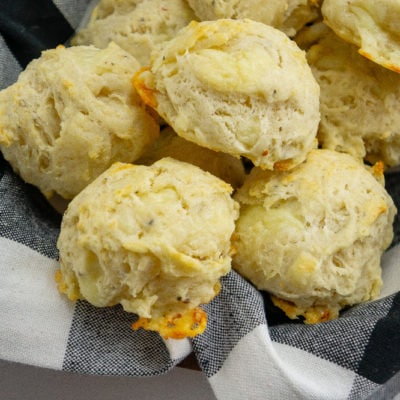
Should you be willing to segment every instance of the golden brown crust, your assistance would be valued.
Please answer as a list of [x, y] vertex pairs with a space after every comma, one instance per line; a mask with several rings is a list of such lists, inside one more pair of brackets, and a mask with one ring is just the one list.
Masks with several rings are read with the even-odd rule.
[[140, 77], [145, 72], [151, 69], [148, 67], [142, 67], [133, 75], [132, 83], [144, 103], [153, 109], [157, 109], [157, 99], [155, 95], [155, 90], [148, 87], [145, 83]]
[[304, 323], [308, 324], [312, 324], [329, 321], [337, 318], [339, 314], [338, 308], [330, 308], [327, 306], [312, 306], [305, 309], [298, 307], [295, 303], [285, 300], [271, 294], [271, 299], [274, 305], [279, 308], [285, 313], [288, 318], [293, 319], [297, 319], [300, 317], [304, 317]]
[[169, 315], [159, 318], [153, 319], [143, 318], [139, 318], [136, 322], [132, 324], [132, 329], [137, 330], [142, 328], [142, 329], [159, 332], [164, 339], [176, 339], [191, 338], [203, 333], [206, 328], [207, 322], [207, 315], [205, 311], [199, 307], [198, 307], [181, 314], [181, 313]]

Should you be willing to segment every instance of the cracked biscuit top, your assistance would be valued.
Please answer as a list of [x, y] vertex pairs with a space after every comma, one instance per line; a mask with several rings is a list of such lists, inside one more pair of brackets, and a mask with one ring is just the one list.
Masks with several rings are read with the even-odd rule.
[[262, 169], [288, 169], [303, 161], [307, 153], [316, 145], [316, 134], [319, 121], [319, 88], [306, 61], [303, 51], [282, 32], [269, 26], [249, 20], [226, 20], [192, 22], [173, 39], [165, 43], [158, 51], [154, 51], [150, 68], [139, 70], [134, 79], [134, 84], [144, 101], [158, 112], [179, 136], [205, 147], [237, 156], [245, 156]]
[[264, 171], [255, 167], [234, 197], [240, 204], [240, 215], [233, 240], [236, 251], [234, 258], [234, 268], [253, 283], [258, 289], [265, 290], [273, 295], [274, 303], [283, 309], [290, 318], [304, 316], [306, 321], [311, 323], [336, 318], [342, 308], [375, 298], [379, 295], [381, 284], [380, 258], [383, 252], [391, 243], [393, 236], [393, 222], [396, 211], [394, 203], [382, 184], [383, 170], [381, 163], [369, 169], [350, 155], [323, 149], [314, 149], [308, 155], [306, 161], [289, 171]]
[[158, 137], [160, 128], [154, 117], [148, 113], [138, 94], [131, 86], [131, 77], [141, 66], [131, 55], [113, 43], [104, 49], [98, 49], [92, 46], [78, 46], [67, 48], [61, 46], [43, 52], [40, 58], [33, 60], [19, 76], [17, 82], [0, 92], [0, 149], [13, 168], [25, 181], [38, 187], [46, 197], [50, 197], [55, 193], [66, 199], [72, 198], [115, 161], [131, 162], [141, 156], [146, 148]]
[[204, 330], [204, 312], [197, 307], [212, 300], [220, 290], [219, 279], [230, 271], [232, 250], [230, 240], [238, 213], [238, 206], [231, 196], [232, 187], [218, 178], [190, 164], [165, 157], [150, 166], [116, 163], [72, 200], [63, 218], [58, 244], [60, 255], [60, 271], [57, 276], [60, 291], [66, 293], [70, 299], [85, 299], [95, 306], [102, 307], [121, 304], [126, 311], [135, 313], [141, 318], [135, 326], [158, 331], [164, 336], [173, 337], [189, 336], [200, 332], [197, 328]]

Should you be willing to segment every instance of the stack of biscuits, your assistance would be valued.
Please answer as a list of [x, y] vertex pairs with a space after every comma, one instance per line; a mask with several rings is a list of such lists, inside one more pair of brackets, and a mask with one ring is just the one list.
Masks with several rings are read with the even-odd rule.
[[36, 186], [50, 200], [57, 196], [69, 203], [63, 215], [59, 239], [60, 268], [56, 274], [57, 288], [71, 300], [86, 300], [98, 308], [118, 305], [139, 316], [132, 328], [158, 331], [164, 338], [184, 338], [201, 334], [207, 327], [207, 316], [201, 305], [209, 302], [220, 292], [220, 278], [233, 269], [257, 288], [270, 294], [274, 304], [292, 319], [302, 318], [305, 323], [317, 323], [337, 318], [342, 309], [378, 297], [382, 286], [380, 258], [392, 241], [396, 208], [384, 185], [384, 171], [400, 164], [400, 121], [397, 117], [400, 82], [399, 45], [394, 18], [400, 12], [398, 2], [386, 0], [377, 5], [369, 0], [348, 1], [286, 0], [278, 1], [204, 0], [99, 0], [86, 25], [71, 39], [70, 46], [46, 50], [21, 73], [17, 82], [0, 92], [0, 149], [13, 168], [25, 181]]

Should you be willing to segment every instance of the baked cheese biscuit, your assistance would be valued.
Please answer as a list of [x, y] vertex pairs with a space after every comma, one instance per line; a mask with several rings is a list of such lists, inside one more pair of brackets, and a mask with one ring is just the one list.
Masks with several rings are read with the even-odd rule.
[[150, 166], [115, 163], [71, 201], [63, 218], [58, 244], [60, 259], [60, 269], [57, 275], [59, 290], [67, 295], [71, 300], [84, 299], [96, 307], [104, 307], [121, 304], [125, 311], [137, 314], [140, 318], [134, 325], [135, 329], [142, 328], [159, 331], [164, 337], [180, 338], [201, 333], [206, 327], [206, 314], [199, 306], [212, 300], [220, 289], [219, 279], [231, 270], [231, 238], [238, 214], [238, 205], [231, 197], [232, 188], [229, 184], [191, 164], [165, 157]]
[[261, 23], [250, 20], [219, 19], [215, 21], [193, 22], [179, 32], [175, 38], [167, 42], [153, 54], [150, 68], [139, 71], [134, 78], [134, 84], [144, 102], [153, 107], [178, 135], [201, 146], [233, 155], [237, 157], [244, 156], [263, 169], [288, 169], [303, 161], [308, 153], [316, 144], [316, 134], [319, 121], [319, 87], [301, 49], [281, 31]]
[[370, 162], [383, 161], [388, 168], [400, 165], [400, 75], [370, 61], [358, 54], [356, 47], [342, 40], [327, 27], [320, 24], [309, 29], [315, 31], [314, 40], [307, 53], [307, 59], [315, 77], [320, 85], [321, 93], [320, 97], [321, 119], [318, 134], [320, 145], [324, 148], [345, 152], [359, 159], [365, 159]]
[[139, 96], [131, 85], [131, 77], [141, 65], [130, 55], [113, 43], [101, 50], [91, 46], [79, 46], [68, 48], [62, 46], [43, 52], [40, 58], [32, 61], [20, 75], [17, 82], [0, 92], [0, 149], [17, 173], [27, 182], [36, 186], [49, 198], [55, 193], [67, 199], [72, 198], [115, 161], [133, 161], [142, 155], [146, 148], [159, 136], [159, 126], [155, 119], [147, 111]]
[[328, 150], [317, 149], [310, 152], [306, 161], [290, 171], [264, 171], [255, 167], [234, 197], [240, 204], [240, 216], [237, 222], [233, 243], [236, 250], [233, 267], [252, 282], [258, 289], [265, 290], [272, 294], [274, 303], [285, 311], [290, 318], [304, 317], [307, 324], [336, 318], [340, 310], [345, 307], [376, 298], [380, 294], [381, 282], [380, 258], [383, 252], [390, 244], [393, 236], [393, 221], [396, 211], [393, 201], [380, 182], [383, 176], [382, 166], [378, 164], [370, 171], [362, 164], [349, 155]]

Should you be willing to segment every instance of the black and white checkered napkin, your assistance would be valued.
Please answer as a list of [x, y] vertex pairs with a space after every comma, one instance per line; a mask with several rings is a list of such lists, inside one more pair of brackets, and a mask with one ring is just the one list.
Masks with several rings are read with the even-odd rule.
[[[98, 309], [83, 301], [72, 304], [57, 292], [54, 275], [57, 265], [56, 243], [61, 216], [51, 209], [37, 189], [20, 181], [0, 154], [0, 357], [5, 360], [86, 374], [153, 376], [168, 372], [193, 350], [201, 368], [208, 378], [218, 399], [392, 399], [400, 394], [400, 217], [395, 220], [395, 238], [392, 246], [383, 257], [383, 291], [380, 299], [349, 309], [337, 320], [315, 325], [309, 325], [288, 321], [270, 302], [266, 295], [256, 290], [233, 271], [222, 280], [222, 292], [205, 308], [210, 319], [205, 333], [192, 340], [163, 340], [154, 332], [132, 331], [130, 326], [136, 317], [117, 307]], [[90, 0], [3, 0], [0, 12], [0, 90], [13, 83], [30, 59], [39, 56], [41, 50], [66, 42], [78, 26], [89, 4]], [[387, 187], [400, 210], [400, 172], [386, 175]]]

